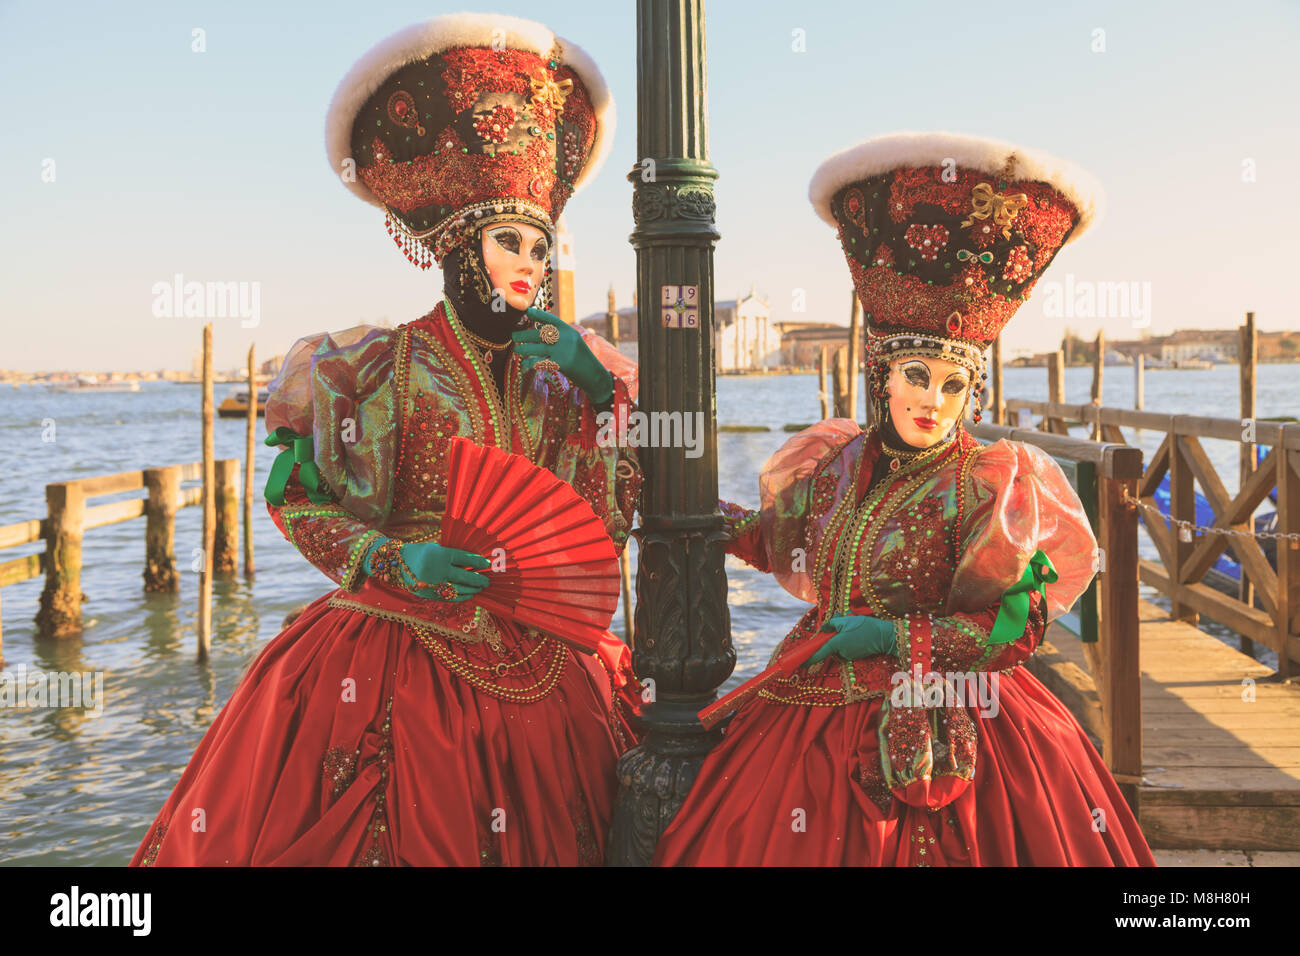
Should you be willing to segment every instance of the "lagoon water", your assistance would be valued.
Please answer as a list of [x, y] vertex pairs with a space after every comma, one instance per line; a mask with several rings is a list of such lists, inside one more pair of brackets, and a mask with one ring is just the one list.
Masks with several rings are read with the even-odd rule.
[[[203, 667], [195, 663], [197, 575], [188, 570], [200, 537], [200, 508], [184, 508], [176, 519], [176, 549], [183, 582], [177, 596], [143, 593], [144, 523], [141, 519], [89, 531], [84, 544], [85, 633], [55, 642], [35, 639], [33, 621], [42, 584], [37, 578], [2, 590], [3, 652], [11, 670], [104, 672], [104, 710], [99, 717], [74, 709], [0, 709], [0, 864], [125, 865], [208, 726], [229, 697], [246, 665], [277, 632], [284, 614], [334, 587], [278, 534], [260, 497], [274, 452], [259, 445], [254, 516], [257, 576], [214, 582], [212, 657]], [[39, 387], [0, 388], [0, 526], [45, 515], [44, 484], [199, 459], [199, 387], [149, 382], [138, 393], [56, 394]], [[719, 436], [720, 496], [751, 506], [757, 503], [757, 474], [764, 460], [788, 438], [783, 425], [813, 422], [819, 415], [816, 380], [810, 375], [718, 378], [719, 423], [768, 426], [770, 431], [723, 433]], [[728, 558], [729, 602], [738, 663], [729, 687], [761, 670], [775, 644], [806, 607], [764, 575]], [[1235, 417], [1238, 406], [1236, 365], [1202, 371], [1147, 371], [1146, 408], [1151, 411]], [[1260, 416], [1300, 415], [1300, 366], [1267, 364], [1258, 370]], [[1007, 369], [1007, 396], [1042, 400], [1047, 390], [1045, 369]], [[1132, 408], [1133, 372], [1127, 367], [1106, 368], [1105, 404]], [[216, 457], [243, 457], [245, 421], [216, 420]], [[1230, 491], [1235, 491], [1237, 446], [1210, 440], [1204, 444]], [[1067, 402], [1088, 401], [1091, 371], [1076, 367], [1066, 371]], [[1151, 455], [1161, 435], [1130, 432], [1130, 438]], [[0, 561], [36, 552], [40, 545], [0, 552]], [[217, 402], [235, 386], [217, 386]], [[622, 634], [621, 610], [612, 628]]]

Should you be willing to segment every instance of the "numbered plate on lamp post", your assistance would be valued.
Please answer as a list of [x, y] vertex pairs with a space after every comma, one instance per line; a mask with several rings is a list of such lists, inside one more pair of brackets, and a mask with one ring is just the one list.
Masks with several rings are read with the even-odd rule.
[[666, 284], [661, 286], [661, 318], [665, 328], [698, 328], [699, 324], [698, 308], [699, 290], [698, 285], [670, 285]]

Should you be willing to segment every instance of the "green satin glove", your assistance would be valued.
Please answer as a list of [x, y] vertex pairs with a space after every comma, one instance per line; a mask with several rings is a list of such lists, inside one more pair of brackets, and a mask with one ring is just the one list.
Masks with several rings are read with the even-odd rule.
[[843, 659], [851, 661], [873, 656], [892, 653], [895, 649], [895, 623], [864, 615], [846, 615], [829, 618], [821, 627], [821, 631], [836, 631], [835, 636], [829, 639], [810, 659], [805, 666], [810, 666], [824, 660], [832, 654], [838, 654]]
[[551, 345], [543, 343], [538, 329], [528, 329], [516, 332], [512, 336], [515, 352], [524, 358], [523, 368], [526, 372], [543, 359], [549, 359], [557, 363], [564, 375], [584, 392], [593, 405], [603, 406], [613, 398], [613, 376], [596, 358], [576, 329], [557, 317], [538, 308], [529, 308], [525, 314], [534, 321], [558, 329], [559, 340]]
[[314, 461], [314, 443], [312, 435], [300, 435], [285, 426], [281, 426], [263, 440], [265, 444], [272, 447], [284, 445], [290, 446], [278, 455], [273, 463], [265, 489], [265, 498], [272, 506], [281, 507], [285, 504], [285, 492], [295, 464], [299, 466], [298, 478], [312, 503], [319, 504], [333, 501], [329, 487]]
[[1015, 642], [1022, 636], [1027, 625], [1032, 595], [1037, 590], [1046, 608], [1046, 585], [1058, 582], [1058, 574], [1046, 553], [1039, 549], [1032, 556], [1020, 580], [1014, 584], [1003, 594], [993, 628], [988, 640], [988, 644], [1006, 644]]
[[[466, 568], [488, 569], [492, 562], [480, 555], [458, 549], [445, 547], [433, 542], [402, 543], [401, 550], [402, 558], [409, 570], [399, 568], [406, 589], [417, 596], [452, 603], [463, 602], [475, 596], [490, 583], [490, 578]], [[362, 566], [367, 574], [385, 580], [372, 565], [372, 559], [377, 548], [390, 539], [381, 537], [369, 547]], [[456, 589], [457, 595], [453, 598], [447, 598], [437, 593], [437, 586], [448, 582]], [[430, 587], [416, 589], [411, 573]]]

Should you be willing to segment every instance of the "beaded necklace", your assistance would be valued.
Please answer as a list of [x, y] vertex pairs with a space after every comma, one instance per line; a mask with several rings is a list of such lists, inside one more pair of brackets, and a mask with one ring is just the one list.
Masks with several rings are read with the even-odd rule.
[[846, 536], [846, 547], [842, 556], [842, 575], [837, 593], [833, 597], [833, 607], [839, 607], [838, 614], [850, 614], [852, 582], [857, 577], [869, 607], [880, 617], [891, 619], [896, 617], [884, 609], [882, 601], [872, 585], [870, 573], [863, 574], [860, 567], [863, 537], [867, 540], [869, 548], [874, 551], [874, 543], [891, 510], [885, 503], [903, 502], [938, 470], [938, 462], [926, 463], [935, 467], [923, 467], [902, 484], [892, 483], [873, 496], [872, 504], [853, 524], [853, 534]]
[[535, 683], [520, 687], [510, 687], [493, 682], [486, 676], [475, 671], [486, 671], [505, 679], [508, 670], [522, 663], [532, 656], [532, 651], [523, 659], [512, 664], [500, 663], [484, 668], [452, 653], [450, 643], [444, 644], [433, 630], [427, 627], [416, 625], [412, 628], [417, 642], [450, 671], [477, 689], [499, 699], [517, 703], [530, 703], [544, 698], [554, 689], [564, 671], [567, 653], [560, 641], [538, 634], [538, 645], [533, 652], [545, 646], [549, 652], [549, 659], [529, 668], [530, 673], [517, 675], [520, 680], [536, 678]]
[[[851, 479], [848, 484], [850, 492], [840, 498], [833, 510], [818, 544], [814, 566], [813, 582], [818, 589], [827, 571], [827, 566], [836, 552], [835, 543], [839, 538], [841, 529], [852, 511], [851, 505], [854, 499], [851, 489], [856, 488], [862, 466], [862, 454], [860, 450], [853, 458]], [[841, 446], [833, 453], [832, 459], [841, 454], [845, 446]], [[815, 476], [820, 475], [824, 469], [819, 469]], [[849, 442], [860, 440], [856, 437]]]
[[495, 352], [502, 351], [510, 347], [511, 341], [499, 344], [491, 342], [477, 335], [466, 326], [464, 331], [471, 341], [483, 349], [482, 356], [484, 362], [490, 366], [493, 360]]
[[[460, 347], [470, 360], [478, 385], [487, 403], [496, 445], [510, 451], [510, 432], [506, 429], [503, 403], [496, 382], [489, 369], [485, 375], [478, 351], [468, 347], [464, 333], [468, 333], [456, 314], [453, 304], [449, 298], [444, 298], [445, 312], [451, 328]], [[514, 364], [513, 360], [507, 371], [507, 383]]]
[[[473, 437], [476, 444], [487, 445], [492, 443], [493, 437], [489, 432], [491, 423], [484, 418], [484, 408], [490, 410], [490, 404], [478, 400], [475, 385], [466, 369], [465, 362], [453, 356], [451, 348], [426, 328], [415, 327], [415, 335], [428, 349], [434, 357], [433, 367], [451, 376], [457, 398], [470, 418]], [[424, 393], [417, 387], [413, 398], [417, 399]]]
[[881, 440], [882, 452], [891, 459], [889, 467], [891, 472], [897, 472], [904, 462], [913, 462], [920, 463], [940, 455], [956, 438], [960, 428], [954, 428], [950, 435], [935, 445], [928, 448], [917, 450], [904, 450], [896, 449], [886, 443], [882, 433]]
[[[869, 492], [862, 502], [853, 511], [844, 529], [846, 533], [836, 536], [831, 599], [829, 606], [831, 615], [849, 613], [853, 577], [860, 577], [863, 590], [871, 608], [886, 617], [890, 617], [881, 607], [881, 603], [868, 577], [861, 577], [858, 568], [862, 540], [870, 528], [869, 541], [874, 541], [890, 510], [883, 505], [886, 500], [903, 500], [933, 474], [945, 453], [953, 447], [960, 429], [955, 429], [952, 435], [937, 445], [914, 453], [898, 452], [890, 467], [891, 477]], [[904, 477], [899, 471], [904, 468], [914, 475], [901, 484], [894, 479]], [[893, 454], [897, 452], [885, 445], [881, 436], [882, 453]]]
[[403, 325], [396, 331], [395, 375], [397, 398], [398, 430], [398, 451], [394, 471], [400, 474], [405, 461], [408, 405], [407, 400], [410, 376], [411, 353], [410, 342], [411, 334], [408, 326]]

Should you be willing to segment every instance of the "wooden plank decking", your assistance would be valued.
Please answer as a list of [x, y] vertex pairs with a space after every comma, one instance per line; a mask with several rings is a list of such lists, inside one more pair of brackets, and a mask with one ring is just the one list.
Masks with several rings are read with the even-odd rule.
[[[1271, 670], [1187, 623], [1170, 621], [1165, 611], [1146, 601], [1139, 602], [1144, 784], [1139, 790], [1139, 821], [1153, 849], [1300, 851], [1300, 685], [1275, 681]], [[1079, 640], [1055, 624], [1029, 667], [1075, 714], [1096, 740], [1101, 726], [1098, 696]]]

